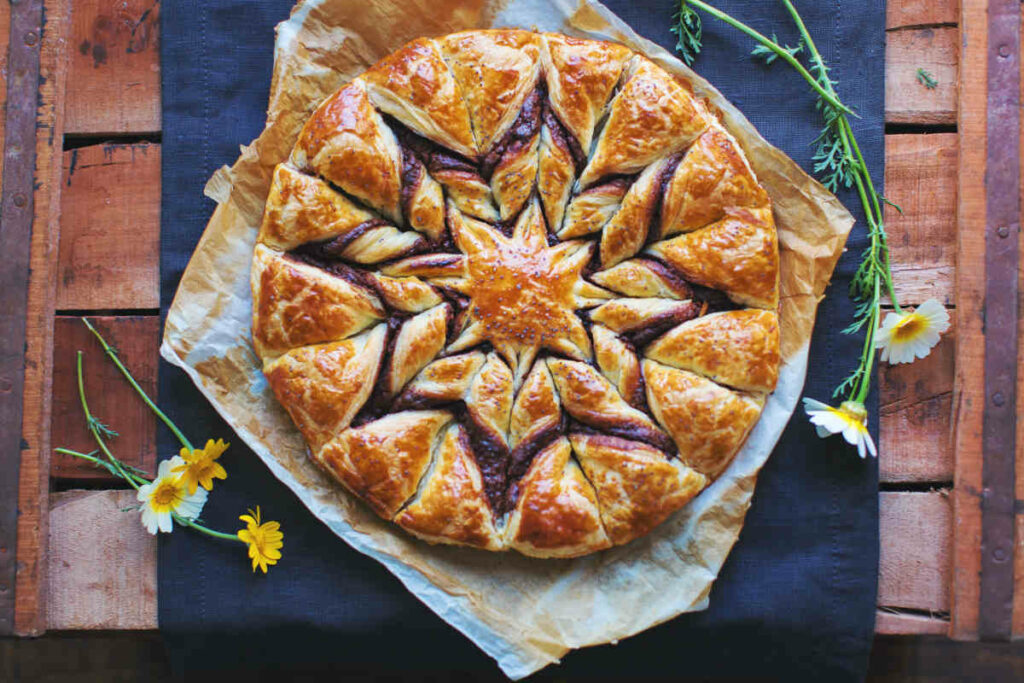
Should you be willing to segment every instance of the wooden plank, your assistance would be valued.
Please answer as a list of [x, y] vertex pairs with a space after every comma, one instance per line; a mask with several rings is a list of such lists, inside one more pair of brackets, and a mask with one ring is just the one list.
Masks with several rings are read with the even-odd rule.
[[161, 131], [159, 53], [158, 41], [160, 0], [75, 0], [72, 21], [72, 48], [67, 100], [67, 133], [72, 134], [150, 133]]
[[65, 310], [156, 309], [159, 302], [160, 145], [144, 144], [105, 144], [64, 151], [65, 184], [63, 196], [57, 307]]
[[[9, 574], [0, 579], [0, 603], [13, 602], [13, 612], [0, 609], [0, 633], [37, 634], [45, 630], [46, 543], [49, 463], [50, 359], [52, 346], [52, 315], [55, 292], [54, 266], [60, 196], [60, 149], [63, 136], [63, 91], [66, 73], [66, 40], [70, 8], [64, 0], [46, 0], [35, 3], [21, 3], [11, 8], [8, 74], [10, 92], [6, 100], [5, 151], [9, 158], [3, 168], [4, 220], [0, 250], [5, 256], [2, 316], [20, 317], [15, 335], [7, 323], [3, 324], [4, 355], [21, 367], [16, 374], [1, 373], [0, 390], [6, 401], [18, 400], [17, 422], [0, 428], [16, 440], [14, 449], [4, 446], [6, 464], [15, 463], [17, 493], [6, 498], [17, 505], [16, 542], [5, 534], [0, 546], [0, 561], [16, 558], [14, 585], [9, 585]], [[28, 232], [20, 229], [21, 217], [27, 218]], [[27, 268], [21, 271], [22, 256], [27, 254]], [[31, 47], [31, 60], [20, 48]], [[11, 278], [22, 278], [21, 283], [12, 283]]]
[[887, 197], [902, 208], [902, 214], [895, 208], [886, 206], [885, 216], [890, 248], [890, 257], [898, 295], [902, 304], [916, 305], [930, 298], [937, 298], [948, 307], [954, 304], [955, 256], [958, 139], [955, 133], [925, 135], [905, 134], [886, 135], [885, 189]]
[[[1015, 497], [1018, 502], [1015, 529], [1014, 579], [1015, 583], [1013, 605], [1012, 625], [1014, 638], [1024, 638], [1024, 505], [1018, 501], [1024, 501], [1024, 419], [1018, 419], [1016, 438], [1016, 486]], [[1018, 402], [1024, 395], [1024, 343], [1021, 343], [1019, 349], [1017, 380], [1017, 390]], [[1024, 340], [1024, 315], [1019, 317], [1018, 340]], [[1024, 268], [1020, 268], [1018, 292], [1024, 292]], [[1021, 61], [1021, 89], [1024, 93], [1024, 61]], [[1024, 160], [1024, 135], [1020, 137], [1020, 155]], [[1024, 246], [1018, 234], [1018, 246], [1022, 251], [1021, 260], [1024, 264]], [[1024, 174], [1021, 174], [1020, 196], [1024, 198]], [[1021, 30], [1024, 34], [1024, 16], [1022, 16]], [[1019, 222], [1024, 223], [1024, 208]]]
[[[890, 123], [911, 124], [955, 124], [957, 120], [958, 45], [959, 31], [954, 26], [893, 31], [887, 33], [886, 68], [886, 121]], [[937, 88], [929, 89], [917, 81], [917, 70], [922, 67], [938, 81]]]
[[[53, 403], [51, 432], [57, 436], [52, 445], [89, 453], [97, 446], [86, 426], [78, 394], [76, 367], [76, 351], [84, 351], [83, 372], [85, 390], [91, 412], [120, 435], [110, 442], [111, 449], [122, 461], [150, 472], [154, 472], [156, 457], [156, 419], [104, 353], [99, 343], [78, 317], [57, 316], [55, 323], [55, 341], [53, 357]], [[156, 390], [160, 328], [158, 316], [90, 317], [93, 326], [118, 350], [119, 357], [146, 392], [155, 397]], [[51, 477], [58, 479], [91, 479], [116, 481], [108, 472], [74, 457], [55, 453], [51, 459]]]
[[48, 603], [50, 629], [153, 629], [157, 626], [156, 538], [148, 534], [140, 522], [134, 490], [116, 491], [72, 491], [53, 494], [50, 512], [50, 576]]
[[945, 635], [949, 628], [949, 620], [935, 617], [897, 611], [877, 610], [876, 614], [875, 631], [876, 635]]
[[983, 306], [985, 278], [984, 262], [986, 120], [987, 0], [963, 0], [960, 26], [964, 33], [961, 60], [960, 100], [958, 130], [961, 140], [958, 169], [957, 279], [956, 284], [957, 322], [956, 377], [954, 387], [954, 451], [956, 455], [953, 497], [954, 519], [954, 539], [951, 601], [951, 636], [960, 639], [975, 639], [978, 632], [981, 520], [982, 466], [981, 434], [984, 405], [984, 310]]
[[986, 640], [1009, 640], [1013, 634], [1012, 618], [1014, 579], [1016, 420], [1018, 416], [1017, 382], [1019, 298], [1018, 283], [1021, 264], [1019, 243], [1021, 168], [1019, 141], [1021, 133], [1020, 89], [1021, 9], [1020, 0], [988, 0], [987, 100], [985, 260], [984, 409], [982, 439], [983, 456], [982, 477], [983, 487], [979, 624], [979, 637]]
[[959, 4], [957, 0], [888, 0], [887, 5], [887, 28], [891, 30], [899, 28], [929, 26], [944, 24], [956, 24], [959, 19]]
[[881, 481], [889, 483], [904, 482], [948, 483], [953, 479], [954, 458], [951, 443], [951, 427], [956, 341], [955, 323], [930, 355], [911, 364], [895, 365], [882, 364], [879, 370], [880, 414], [879, 475]]
[[[7, 93], [7, 71], [8, 51], [5, 46], [0, 52], [0, 149], [3, 149], [5, 124], [6, 117], [2, 114], [6, 111]], [[10, 27], [10, 3], [0, 3], [0, 36], [9, 37]], [[4, 154], [0, 154], [0, 178], [2, 178]]]
[[942, 612], [949, 610], [950, 602], [949, 583], [952, 519], [952, 511], [947, 490], [928, 492], [880, 492], [880, 534], [883, 541], [880, 548], [879, 585], [878, 606]]

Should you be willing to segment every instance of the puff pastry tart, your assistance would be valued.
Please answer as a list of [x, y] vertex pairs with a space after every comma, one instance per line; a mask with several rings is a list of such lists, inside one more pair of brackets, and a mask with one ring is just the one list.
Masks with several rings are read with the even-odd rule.
[[516, 551], [537, 557], [574, 557], [625, 543], [646, 534], [692, 500], [729, 465], [758, 419], [779, 372], [779, 251], [771, 204], [736, 141], [688, 85], [622, 45], [518, 30], [487, 30], [418, 39], [392, 54], [326, 99], [308, 118], [292, 154], [274, 172], [252, 265], [253, 342], [270, 386], [304, 438], [316, 463], [380, 515], [428, 542]]

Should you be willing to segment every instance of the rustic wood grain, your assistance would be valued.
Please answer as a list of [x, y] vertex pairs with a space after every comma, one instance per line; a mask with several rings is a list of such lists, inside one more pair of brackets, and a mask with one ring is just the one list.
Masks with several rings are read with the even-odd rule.
[[889, 238], [890, 258], [897, 287], [897, 295], [903, 304], [918, 304], [929, 298], [937, 298], [946, 305], [953, 305], [954, 299], [958, 139], [955, 133], [921, 135], [909, 134], [887, 135], [885, 141], [886, 164], [885, 175], [885, 191], [887, 198], [902, 208], [902, 212], [888, 205], [885, 210], [885, 220]]
[[26, 328], [25, 365], [18, 499], [19, 512], [17, 530], [14, 632], [20, 635], [36, 635], [45, 631], [47, 620], [45, 604], [48, 509], [51, 394], [49, 390], [52, 367], [53, 321], [56, 282], [55, 251], [58, 241], [61, 188], [61, 144], [64, 126], [63, 94], [67, 70], [66, 50], [70, 7], [67, 0], [46, 0], [43, 5], [44, 17], [41, 46], [39, 91], [36, 116], [34, 213], [30, 249]]
[[156, 309], [159, 303], [160, 145], [144, 144], [105, 144], [64, 151], [64, 182], [57, 305], [62, 310]]
[[878, 605], [882, 607], [893, 607], [948, 612], [950, 604], [949, 582], [952, 522], [952, 508], [946, 491], [921, 492], [884, 492], [880, 492], [880, 534], [884, 540], [880, 548], [879, 584]]
[[50, 577], [48, 597], [49, 625], [50, 629], [153, 629], [157, 625], [156, 580], [156, 538], [148, 534], [140, 522], [138, 511], [123, 509], [137, 507], [134, 490], [115, 491], [72, 491], [53, 494], [50, 512]]
[[[96, 449], [96, 443], [87, 428], [78, 396], [76, 365], [76, 351], [84, 351], [83, 372], [85, 390], [91, 413], [120, 434], [108, 444], [117, 457], [131, 465], [153, 473], [156, 460], [156, 419], [104, 353], [99, 343], [78, 317], [57, 316], [55, 323], [55, 340], [53, 356], [53, 405], [51, 427], [53, 446], [86, 452]], [[145, 391], [155, 398], [160, 334], [159, 318], [154, 316], [91, 317], [92, 323], [108, 342], [117, 348], [119, 357]], [[51, 458], [51, 476], [55, 479], [87, 479], [117, 481], [107, 471], [71, 456], [54, 453]]]
[[949, 621], [943, 618], [896, 611], [878, 610], [876, 614], [875, 631], [876, 635], [945, 635], [949, 628]]
[[910, 27], [930, 26], [942, 24], [956, 24], [959, 19], [959, 0], [888, 0], [887, 5], [887, 29], [896, 29]]
[[75, 0], [73, 9], [70, 75], [67, 92], [67, 133], [72, 134], [150, 133], [161, 130], [159, 54], [158, 40], [160, 0]]
[[[1014, 577], [1014, 590], [1012, 628], [1014, 638], [1024, 638], [1024, 419], [1018, 419], [1016, 438], [1016, 463], [1015, 467], [1016, 481], [1015, 498], [1017, 502], [1015, 530]], [[1024, 400], [1024, 314], [1018, 316], [1018, 332], [1017, 393], [1018, 407]], [[1024, 222], [1024, 207], [1022, 207], [1022, 214], [1018, 224], [1018, 245], [1021, 250], [1021, 263], [1024, 264], [1024, 245], [1019, 234], [1019, 225]], [[1020, 270], [1018, 292], [1024, 293], [1024, 265]], [[1024, 92], [1024, 61], [1021, 61], [1021, 91]], [[1020, 140], [1020, 158], [1024, 160], [1024, 133]], [[1021, 184], [1019, 197], [1024, 198], [1024, 172], [1020, 177]], [[1024, 14], [1022, 14], [1022, 34], [1024, 34]]]
[[[5, 46], [4, 49], [0, 49], [0, 150], [3, 149], [6, 116], [2, 114], [6, 112], [7, 86], [7, 71], [8, 51]], [[10, 29], [10, 3], [0, 3], [0, 34], [6, 42]], [[4, 155], [0, 153], [0, 178], [2, 178]]]
[[[886, 67], [886, 121], [890, 123], [913, 124], [955, 124], [957, 119], [958, 45], [959, 30], [953, 26], [892, 31], [887, 34]], [[917, 81], [917, 71], [922, 67], [938, 81], [937, 87], [930, 90]]]
[[911, 364], [895, 365], [882, 364], [879, 371], [880, 411], [880, 437], [879, 456], [880, 480], [887, 483], [906, 482], [952, 482], [954, 462], [951, 440], [952, 401], [956, 343], [955, 324], [930, 355]]
[[959, 108], [958, 132], [965, 144], [960, 148], [958, 173], [957, 279], [956, 283], [957, 327], [956, 371], [953, 400], [954, 418], [955, 485], [953, 490], [954, 536], [951, 600], [951, 636], [960, 639], [975, 639], [978, 632], [979, 610], [982, 467], [982, 420], [984, 405], [984, 341], [985, 243], [984, 236], [986, 212], [985, 198], [987, 41], [987, 0], [963, 0], [960, 26], [964, 33], [959, 101], [965, 105]]

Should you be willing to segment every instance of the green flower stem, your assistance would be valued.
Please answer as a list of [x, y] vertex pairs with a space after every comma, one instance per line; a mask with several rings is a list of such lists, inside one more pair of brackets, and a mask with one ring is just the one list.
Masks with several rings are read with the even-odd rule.
[[86, 317], [80, 319], [99, 341], [105, 352], [146, 404], [170, 430], [184, 447], [190, 451], [194, 450], [192, 445], [180, 430], [150, 398], [147, 394], [138, 384], [131, 374], [122, 363], [115, 352], [101, 335], [90, 323]]
[[100, 449], [104, 453], [119, 476], [126, 481], [135, 489], [139, 490], [139, 484], [125, 471], [120, 462], [109, 450], [94, 423], [95, 419], [89, 410], [84, 390], [82, 363], [83, 356], [82, 352], [78, 350], [76, 364], [78, 388], [80, 400], [86, 419], [88, 427]]
[[820, 96], [837, 109], [851, 115], [857, 115], [842, 103], [831, 88], [826, 91], [798, 60], [783, 47], [759, 32], [718, 9], [700, 0], [683, 0], [688, 4], [702, 10], [748, 35], [772, 51], [798, 71], [811, 85]]
[[180, 525], [186, 526], [211, 537], [223, 540], [242, 542], [242, 540], [236, 535], [216, 531], [181, 516], [176, 513], [172, 513], [173, 519]]
[[[875, 305], [872, 311], [868, 332], [865, 337], [863, 371], [859, 380], [859, 387], [854, 395], [857, 402], [863, 404], [867, 397], [870, 387], [870, 377], [876, 354], [874, 347], [875, 334], [878, 326], [880, 307]], [[880, 284], [877, 277], [874, 282], [875, 290], [874, 295], [876, 302], [880, 293]]]

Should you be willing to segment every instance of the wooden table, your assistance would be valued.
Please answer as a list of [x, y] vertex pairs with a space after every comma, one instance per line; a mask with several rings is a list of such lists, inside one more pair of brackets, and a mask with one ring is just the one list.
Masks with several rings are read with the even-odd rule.
[[[34, 188], [17, 198], [12, 164], [32, 163], [10, 137], [5, 140], [4, 223], [0, 237], [4, 276], [25, 298], [25, 344], [7, 339], [0, 359], [23, 356], [24, 383], [0, 373], [0, 427], [22, 424], [20, 449], [4, 451], [6, 472], [18, 471], [16, 547], [9, 500], [0, 506], [9, 515], [0, 525], [0, 565], [0, 633], [39, 634], [47, 630], [156, 629], [156, 540], [145, 533], [135, 515], [119, 512], [134, 496], [97, 470], [50, 451], [56, 445], [89, 450], [92, 446], [79, 411], [74, 380], [74, 351], [84, 349], [93, 410], [120, 432], [115, 450], [131, 463], [153, 470], [156, 425], [76, 318], [91, 316], [147, 390], [155, 390], [158, 340], [158, 238], [160, 206], [159, 1], [147, 0], [24, 0], [18, 4], [0, 3], [0, 35], [11, 35], [11, 64], [2, 64], [8, 102], [18, 88], [14, 48], [34, 49], [40, 60], [39, 99], [35, 115]], [[933, 0], [890, 0], [887, 17], [886, 194], [905, 210], [887, 212], [894, 270], [903, 302], [914, 304], [936, 296], [951, 309], [956, 325], [925, 361], [880, 371], [881, 558], [876, 631], [887, 634], [946, 634], [959, 639], [977, 638], [982, 623], [1016, 617], [1001, 636], [1024, 635], [1024, 549], [1013, 552], [1012, 524], [1024, 542], [1024, 459], [1016, 448], [1017, 517], [1010, 505], [1010, 534], [982, 561], [982, 534], [1007, 522], [1005, 509], [981, 508], [993, 467], [1009, 465], [1012, 491], [1014, 448], [997, 454], [982, 442], [1017, 412], [1014, 388], [1024, 377], [1012, 375], [986, 424], [986, 331], [982, 326], [987, 274], [993, 267], [994, 229], [1008, 228], [1004, 258], [1018, 254], [1019, 217], [1000, 226], [987, 224], [985, 192], [989, 5], [1009, 7], [1011, 21], [1019, 22], [1017, 0]], [[1012, 615], [1007, 604], [982, 612], [984, 575], [990, 587], [1008, 569], [1018, 586]], [[3, 247], [19, 240], [29, 248], [21, 279]], [[14, 234], [8, 217], [34, 208], [28, 233]], [[915, 80], [920, 67], [938, 79], [938, 88], [927, 90]], [[1016, 317], [996, 335], [1002, 344], [1017, 339]], [[1004, 60], [1016, 65], [1017, 43], [1008, 40]], [[1003, 284], [1016, 297], [1016, 277]], [[1003, 146], [1016, 147], [1016, 139], [1003, 137]], [[0, 322], [19, 327], [6, 312]], [[13, 296], [0, 290], [0, 304]]]

